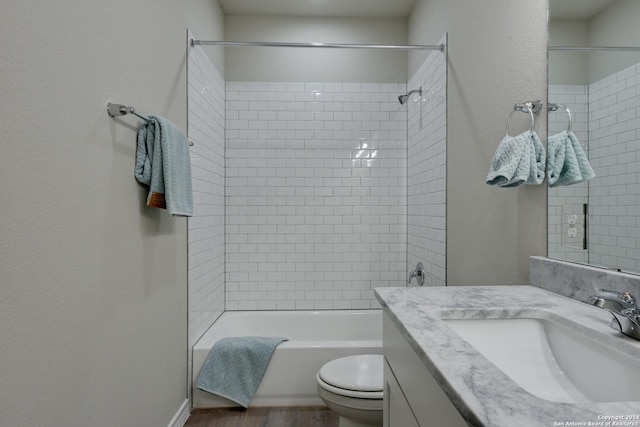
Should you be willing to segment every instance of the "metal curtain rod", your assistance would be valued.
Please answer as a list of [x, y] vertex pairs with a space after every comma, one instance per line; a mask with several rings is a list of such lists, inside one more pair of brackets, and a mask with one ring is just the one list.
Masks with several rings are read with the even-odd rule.
[[632, 47], [610, 46], [555, 46], [549, 46], [548, 49], [550, 51], [621, 51], [640, 52], [640, 47]]
[[358, 49], [378, 49], [401, 50], [437, 50], [442, 52], [445, 48], [445, 44], [435, 45], [385, 45], [363, 44], [324, 43], [305, 43], [283, 42], [246, 42], [224, 41], [210, 41], [191, 39], [190, 43], [192, 47], [200, 45], [205, 45], [229, 47], [287, 47], [310, 48], [335, 48]]

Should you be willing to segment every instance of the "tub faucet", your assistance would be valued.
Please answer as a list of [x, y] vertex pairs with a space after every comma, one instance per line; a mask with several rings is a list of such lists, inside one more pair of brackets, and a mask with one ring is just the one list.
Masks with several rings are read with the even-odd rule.
[[640, 340], [640, 310], [633, 295], [629, 292], [620, 293], [612, 290], [600, 290], [600, 293], [589, 297], [586, 302], [607, 310], [612, 314], [613, 318], [611, 323], [611, 327], [625, 335], [635, 339]]
[[415, 277], [417, 282], [418, 286], [422, 286], [424, 283], [424, 270], [423, 266], [421, 262], [419, 262], [414, 270], [410, 272], [409, 273], [407, 284], [408, 285], [410, 284], [412, 279]]

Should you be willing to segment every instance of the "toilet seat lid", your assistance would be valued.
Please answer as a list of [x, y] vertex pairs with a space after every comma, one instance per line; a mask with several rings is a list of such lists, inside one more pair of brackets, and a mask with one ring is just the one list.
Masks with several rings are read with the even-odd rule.
[[341, 389], [366, 392], [379, 392], [383, 390], [383, 355], [357, 355], [355, 356], [349, 356], [333, 360], [325, 364], [319, 371], [319, 377], [328, 384]]

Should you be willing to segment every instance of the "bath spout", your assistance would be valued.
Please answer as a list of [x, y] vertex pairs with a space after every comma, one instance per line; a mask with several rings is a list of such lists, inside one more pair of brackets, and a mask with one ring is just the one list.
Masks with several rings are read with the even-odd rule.
[[407, 285], [411, 285], [411, 281], [415, 276], [418, 286], [422, 286], [424, 283], [424, 270], [423, 266], [421, 262], [419, 262], [414, 270], [409, 273], [408, 282], [407, 280]]

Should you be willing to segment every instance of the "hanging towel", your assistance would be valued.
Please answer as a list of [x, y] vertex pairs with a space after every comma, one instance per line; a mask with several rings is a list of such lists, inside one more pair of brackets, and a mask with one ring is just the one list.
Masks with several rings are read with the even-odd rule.
[[247, 408], [260, 384], [274, 351], [279, 344], [289, 339], [281, 337], [248, 337], [226, 337], [216, 342], [210, 351], [199, 375], [196, 385], [198, 389], [226, 398]]
[[566, 149], [565, 143], [566, 139], [565, 137], [566, 131], [553, 135], [548, 138], [548, 185], [551, 187], [555, 187], [565, 163]]
[[179, 128], [168, 120], [159, 116], [149, 116], [149, 121], [142, 125], [138, 132], [136, 155], [135, 176], [138, 181], [150, 187], [147, 202], [148, 207], [166, 208], [171, 215], [193, 216], [192, 185], [190, 157], [187, 138]]
[[530, 152], [527, 141], [531, 135], [529, 131], [516, 136], [512, 136], [506, 135], [500, 143], [496, 151], [492, 160], [489, 173], [486, 179], [487, 184], [508, 187], [516, 187], [525, 183], [528, 178], [530, 171], [530, 164], [529, 160]]
[[539, 137], [535, 131], [531, 132], [530, 144], [532, 148], [531, 155], [531, 165], [529, 178], [527, 180], [526, 184], [531, 185], [541, 185], [543, 182], [545, 177], [546, 163], [546, 153], [543, 145]]
[[535, 132], [527, 131], [516, 136], [505, 136], [500, 143], [492, 160], [489, 172], [486, 179], [486, 183], [490, 185], [496, 185], [502, 187], [518, 187], [524, 184], [533, 185], [538, 185], [543, 182], [545, 174], [546, 154], [543, 146], [539, 138]]
[[548, 161], [549, 177], [548, 182], [550, 187], [571, 185], [594, 178], [595, 174], [582, 148], [581, 144], [573, 132], [565, 130], [557, 134], [550, 136], [548, 142]]

